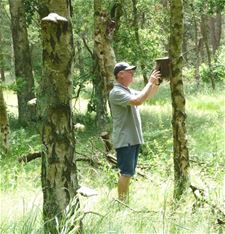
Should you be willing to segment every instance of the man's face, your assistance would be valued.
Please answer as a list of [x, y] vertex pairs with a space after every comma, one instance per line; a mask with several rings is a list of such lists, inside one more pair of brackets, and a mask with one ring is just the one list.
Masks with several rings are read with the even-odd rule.
[[128, 85], [132, 83], [133, 81], [134, 70], [124, 70], [120, 72], [119, 76], [122, 82], [126, 85]]

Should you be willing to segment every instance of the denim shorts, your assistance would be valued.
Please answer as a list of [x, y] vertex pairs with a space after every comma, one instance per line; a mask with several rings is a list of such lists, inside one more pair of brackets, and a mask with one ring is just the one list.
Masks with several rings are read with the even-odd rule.
[[118, 148], [116, 149], [117, 157], [117, 163], [118, 167], [120, 170], [121, 175], [132, 177], [135, 173], [135, 168], [136, 170], [138, 156], [140, 145], [140, 144], [136, 145], [131, 145], [124, 147]]

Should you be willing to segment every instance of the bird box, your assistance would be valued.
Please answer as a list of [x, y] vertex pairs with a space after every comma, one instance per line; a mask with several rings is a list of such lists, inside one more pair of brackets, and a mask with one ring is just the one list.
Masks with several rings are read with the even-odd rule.
[[169, 57], [161, 57], [163, 58], [158, 58], [154, 61], [156, 61], [156, 70], [159, 70], [161, 74], [161, 78], [164, 79], [169, 80], [171, 75], [171, 61]]

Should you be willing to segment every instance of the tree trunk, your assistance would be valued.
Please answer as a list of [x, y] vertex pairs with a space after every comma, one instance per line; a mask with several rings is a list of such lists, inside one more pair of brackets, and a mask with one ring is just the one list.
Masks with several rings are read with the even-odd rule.
[[9, 134], [9, 123], [8, 119], [6, 106], [3, 95], [2, 83], [0, 80], [0, 128], [2, 144], [4, 152], [7, 153], [9, 146], [8, 142]]
[[79, 38], [76, 42], [77, 51], [76, 52], [78, 53], [75, 53], [76, 55], [75, 61], [77, 58], [77, 67], [79, 70], [79, 75], [80, 79], [77, 84], [78, 87], [77, 87], [74, 98], [75, 98], [75, 102], [74, 107], [76, 104], [76, 102], [80, 95], [80, 93], [83, 87], [84, 87], [83, 83], [85, 82], [85, 77], [84, 60], [82, 54], [82, 49], [81, 44], [79, 40]]
[[133, 6], [133, 11], [134, 23], [134, 27], [135, 37], [137, 45], [137, 51], [136, 53], [139, 58], [140, 65], [142, 72], [144, 83], [147, 84], [148, 80], [147, 75], [145, 69], [145, 67], [142, 56], [142, 48], [140, 40], [139, 31], [138, 21], [137, 4], [137, 0], [132, 0]]
[[219, 11], [216, 13], [215, 22], [215, 30], [216, 36], [215, 34], [216, 42], [216, 51], [220, 45], [221, 38], [222, 32], [222, 16], [221, 11]]
[[189, 36], [187, 31], [185, 31], [183, 37], [182, 49], [183, 53], [183, 58], [185, 63], [188, 64], [188, 36]]
[[215, 47], [217, 47], [216, 36], [215, 22], [215, 18], [213, 15], [209, 17], [209, 21], [208, 23], [210, 35], [211, 42], [213, 55], [214, 54], [215, 54], [217, 48]]
[[193, 13], [192, 17], [194, 26], [194, 35], [195, 51], [195, 69], [194, 74], [195, 72], [195, 78], [197, 86], [199, 86], [200, 80], [200, 75], [199, 71], [200, 63], [200, 56], [199, 58], [200, 51], [198, 35], [199, 34], [198, 31], [199, 31], [198, 28], [198, 23], [197, 23], [195, 11], [194, 4], [191, 4], [192, 10], [192, 15]]
[[13, 42], [15, 61], [15, 71], [17, 86], [18, 105], [19, 121], [22, 125], [27, 125], [28, 122], [35, 119], [36, 117], [35, 109], [28, 107], [27, 102], [35, 97], [34, 92], [34, 81], [32, 71], [31, 56], [29, 46], [27, 31], [25, 16], [25, 12], [23, 4], [23, 0], [9, 0], [11, 17], [11, 25]]
[[95, 98], [96, 114], [97, 112], [96, 119], [97, 126], [100, 130], [104, 130], [107, 119], [108, 114], [107, 113], [107, 107], [108, 95], [113, 83], [114, 77], [113, 72], [113, 68], [115, 64], [115, 56], [114, 51], [111, 45], [113, 33], [115, 29], [115, 22], [111, 20], [107, 13], [102, 9], [102, 5], [101, 0], [94, 0], [94, 60], [94, 78], [93, 82], [94, 86], [95, 94], [94, 100]]
[[186, 189], [189, 185], [189, 156], [187, 144], [186, 133], [185, 121], [186, 117], [185, 108], [185, 98], [183, 89], [182, 72], [182, 63], [183, 65], [182, 56], [183, 28], [183, 0], [171, 0], [171, 6], [170, 10], [171, 14], [171, 23], [170, 46], [171, 70], [171, 80], [170, 84], [171, 92], [173, 114], [172, 118], [173, 134], [174, 162], [174, 199], [179, 200]]
[[212, 47], [213, 51], [213, 54], [214, 56], [220, 44], [221, 35], [222, 25], [222, 19], [221, 12], [217, 12], [216, 15], [212, 15], [209, 19], [209, 24], [211, 40]]
[[[3, 37], [2, 28], [0, 28], [0, 46], [1, 44], [0, 49], [0, 69], [1, 81], [5, 81], [5, 74], [4, 69], [5, 65], [4, 67], [5, 63], [4, 59], [3, 44]], [[0, 17], [0, 24], [2, 24], [3, 23]], [[0, 2], [0, 8], [2, 7]], [[1, 13], [1, 8], [0, 10], [0, 15]]]
[[0, 68], [1, 72], [1, 81], [3, 81], [4, 83], [5, 79], [5, 75], [4, 68]]
[[168, 8], [169, 2], [169, 0], [161, 0], [161, 4], [162, 4], [164, 8]]
[[59, 0], [53, 0], [55, 1], [49, 0], [39, 0], [39, 14], [41, 18], [45, 17], [51, 13], [57, 12], [56, 13], [59, 15], [66, 17], [71, 17], [72, 15], [72, 9], [71, 0], [65, 0], [67, 1]]
[[215, 83], [212, 70], [211, 53], [209, 46], [208, 39], [208, 35], [206, 23], [206, 17], [205, 15], [201, 15], [201, 31], [203, 38], [203, 39], [205, 46], [207, 55], [209, 70], [209, 78], [211, 82], [212, 88], [214, 91], [215, 89]]
[[[70, 16], [71, 12], [70, 1], [56, 0], [58, 1], [41, 0], [41, 6], [45, 13], [55, 12], [42, 19], [43, 60], [43, 72], [39, 97], [39, 103], [41, 112], [41, 116], [43, 120], [42, 139], [45, 149], [42, 158], [42, 179], [43, 201], [43, 213], [45, 224], [45, 233], [61, 233], [62, 228], [73, 231], [70, 233], [79, 233], [80, 225], [77, 215], [79, 203], [75, 196], [78, 188], [77, 171], [75, 161], [75, 142], [72, 112], [72, 91], [73, 89], [72, 78], [74, 55], [74, 49], [72, 27]], [[72, 219], [66, 215], [65, 210], [69, 205], [71, 209], [70, 213], [73, 217], [72, 226], [68, 227], [66, 221], [68, 219]], [[57, 223], [59, 223], [59, 227], [57, 229]], [[59, 11], [60, 15], [57, 14]]]

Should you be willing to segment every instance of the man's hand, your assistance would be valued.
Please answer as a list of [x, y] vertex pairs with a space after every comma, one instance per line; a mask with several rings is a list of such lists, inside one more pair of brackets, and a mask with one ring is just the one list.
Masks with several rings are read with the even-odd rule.
[[160, 80], [159, 80], [161, 76], [160, 71], [156, 70], [154, 70], [150, 76], [149, 81], [151, 83], [155, 85], [159, 85], [160, 84]]
[[159, 80], [161, 76], [160, 71], [156, 70], [154, 70], [150, 76], [148, 83], [146, 85], [140, 93], [132, 98], [129, 102], [130, 105], [136, 106], [140, 105], [148, 98], [149, 98], [153, 97], [156, 93], [158, 89], [158, 85], [160, 84], [160, 80]]

